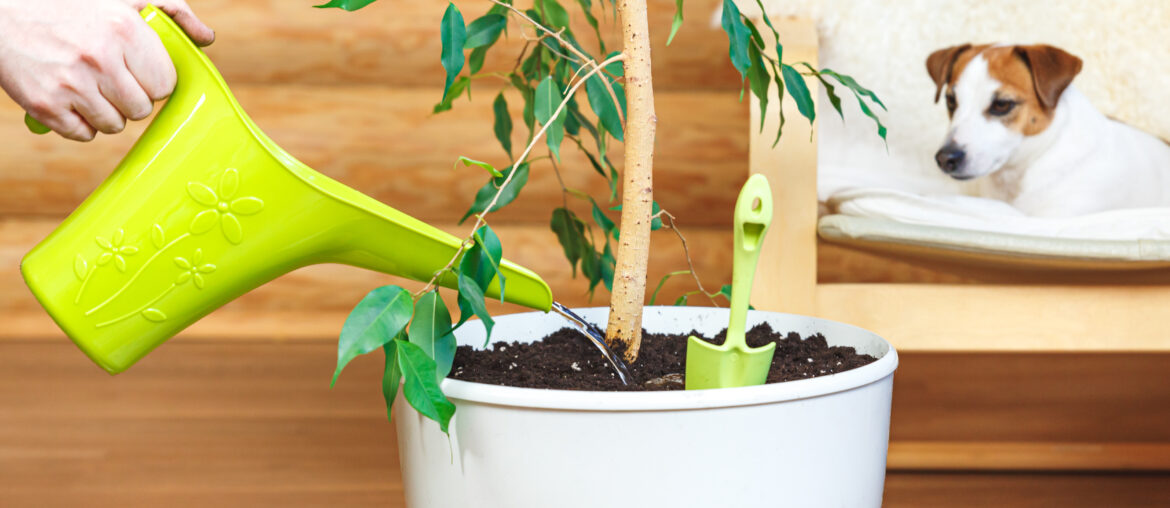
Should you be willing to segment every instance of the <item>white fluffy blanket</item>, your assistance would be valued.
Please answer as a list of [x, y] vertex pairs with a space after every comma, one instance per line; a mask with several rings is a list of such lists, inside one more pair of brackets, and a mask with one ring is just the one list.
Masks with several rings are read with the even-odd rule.
[[[1166, 39], [1170, 24], [1170, 0], [1025, 0], [763, 0], [769, 14], [815, 18], [820, 36], [820, 65], [851, 75], [878, 94], [890, 109], [881, 115], [889, 128], [889, 152], [852, 101], [844, 101], [846, 121], [833, 114], [819, 114], [819, 196], [842, 213], [884, 217], [911, 222], [1038, 235], [1087, 238], [1170, 238], [1170, 226], [1158, 226], [1155, 222], [1170, 222], [1170, 211], [1136, 210], [1114, 212], [1070, 220], [1045, 220], [1028, 218], [1001, 203], [961, 198], [975, 189], [950, 179], [938, 170], [932, 158], [947, 130], [945, 106], [932, 103], [935, 87], [925, 70], [925, 59], [935, 49], [967, 42], [1050, 43], [1080, 56], [1086, 63], [1075, 83], [1103, 112], [1164, 138], [1170, 138], [1170, 45]], [[754, 0], [736, 0], [746, 14], [759, 13]], [[822, 92], [818, 108], [826, 112], [830, 107]], [[946, 198], [928, 198], [923, 195], [951, 195]], [[876, 189], [902, 191], [888, 194]], [[1120, 225], [1141, 223], [1132, 228]]]

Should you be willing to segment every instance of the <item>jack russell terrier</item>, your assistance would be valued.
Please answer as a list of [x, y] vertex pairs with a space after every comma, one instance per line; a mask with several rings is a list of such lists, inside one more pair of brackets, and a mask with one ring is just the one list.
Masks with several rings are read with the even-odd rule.
[[1071, 83], [1082, 67], [1082, 60], [1056, 47], [1044, 45], [961, 45], [936, 51], [927, 58], [926, 67], [937, 86], [936, 103], [946, 88], [946, 104], [951, 120], [947, 138], [935, 159], [941, 170], [958, 181], [987, 176], [979, 194], [1007, 202], [1028, 215], [1044, 217], [1066, 217], [1122, 208], [1170, 206], [1170, 145], [1156, 137], [1103, 115]]

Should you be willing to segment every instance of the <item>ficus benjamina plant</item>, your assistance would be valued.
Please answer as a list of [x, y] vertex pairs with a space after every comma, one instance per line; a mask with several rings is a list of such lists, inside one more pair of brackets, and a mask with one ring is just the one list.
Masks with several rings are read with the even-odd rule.
[[[484, 0], [488, 9], [468, 24], [459, 8], [450, 3], [440, 17], [441, 64], [445, 72], [444, 87], [433, 110], [437, 114], [451, 109], [460, 97], [471, 97], [473, 85], [492, 90], [492, 131], [509, 163], [504, 169], [462, 156], [454, 164], [483, 169], [489, 176], [460, 222], [475, 218], [475, 224], [454, 257], [419, 291], [412, 293], [396, 285], [374, 289], [354, 309], [342, 329], [334, 382], [351, 359], [381, 348], [385, 354], [383, 390], [388, 413], [400, 389], [407, 402], [446, 431], [456, 409], [439, 388], [441, 380], [450, 372], [456, 346], [454, 331], [476, 316], [489, 337], [494, 323], [486, 309], [484, 292], [498, 275], [502, 294], [507, 288], [499, 269], [503, 248], [486, 217], [519, 198], [535, 162], [546, 160], [559, 179], [562, 148], [567, 145], [583, 153], [591, 170], [608, 183], [609, 194], [597, 197], [562, 185], [565, 204], [552, 210], [550, 224], [574, 273], [586, 278], [590, 295], [602, 283], [611, 293], [607, 340], [624, 342], [627, 360], [636, 360], [639, 349], [651, 231], [669, 227], [686, 246], [672, 215], [653, 201], [652, 158], [656, 125], [646, 0], [553, 0], [532, 0], [531, 5], [521, 5], [515, 0]], [[764, 117], [768, 112], [770, 86], [777, 86], [781, 100], [787, 91], [810, 124], [816, 119], [815, 102], [805, 81], [814, 78], [821, 84], [832, 107], [844, 118], [838, 86], [855, 98], [862, 113], [874, 121], [883, 141], [887, 131], [873, 109], [885, 107], [877, 96], [849, 76], [801, 62], [786, 63], [779, 33], [765, 14], [762, 26], [742, 14], [732, 0], [723, 0], [721, 24], [729, 42], [728, 58], [741, 77], [741, 101], [748, 90], [758, 99]], [[484, 71], [485, 56], [503, 37], [521, 37], [525, 42], [510, 72]], [[669, 277], [691, 275], [698, 287], [674, 301], [685, 306], [691, 296], [728, 297], [730, 285], [711, 293], [704, 289], [688, 257], [689, 269], [669, 273], [659, 283], [649, 302], [653, 303]], [[454, 321], [435, 284], [441, 276], [456, 279], [459, 319]], [[595, 51], [580, 43], [571, 25], [570, 7], [584, 18], [597, 41]], [[601, 29], [608, 13], [614, 15], [623, 37], [620, 51], [607, 48]], [[316, 7], [357, 11], [377, 0], [332, 0]], [[625, 143], [623, 170], [619, 170], [607, 154], [614, 143]], [[668, 46], [683, 24], [683, 0], [677, 0]], [[568, 198], [585, 201], [592, 212], [584, 218], [568, 207]], [[512, 145], [514, 130], [520, 125], [527, 131], [525, 149]], [[785, 121], [782, 107], [776, 106], [779, 123], [774, 144], [779, 142]], [[606, 209], [622, 212], [617, 224], [606, 215]], [[533, 150], [543, 144], [547, 155], [533, 156]], [[519, 97], [519, 103], [510, 104], [508, 97]]]

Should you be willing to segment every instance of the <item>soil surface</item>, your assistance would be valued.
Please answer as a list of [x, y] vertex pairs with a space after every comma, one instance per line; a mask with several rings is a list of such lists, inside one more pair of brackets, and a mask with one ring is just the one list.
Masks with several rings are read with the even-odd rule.
[[[622, 384], [601, 355], [582, 333], [572, 328], [564, 328], [539, 341], [529, 344], [497, 342], [488, 349], [478, 350], [462, 345], [457, 350], [450, 378], [499, 385], [535, 388], [599, 391], [684, 390], [685, 352], [689, 335], [697, 335], [715, 344], [723, 344], [726, 330], [709, 339], [697, 333], [673, 335], [644, 332], [638, 361], [629, 367], [635, 381], [628, 386]], [[846, 371], [874, 362], [877, 358], [857, 353], [853, 347], [828, 346], [824, 337], [819, 334], [802, 339], [798, 333], [778, 334], [766, 323], [753, 328], [746, 333], [749, 346], [758, 347], [774, 341], [777, 345], [767, 383], [773, 383], [810, 378]]]

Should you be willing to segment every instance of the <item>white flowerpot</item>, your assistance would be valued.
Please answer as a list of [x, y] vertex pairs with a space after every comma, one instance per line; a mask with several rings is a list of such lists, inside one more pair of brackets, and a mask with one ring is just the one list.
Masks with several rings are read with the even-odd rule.
[[[564, 391], [495, 386], [447, 379], [442, 387], [458, 408], [447, 438], [433, 422], [424, 419], [399, 397], [395, 413], [407, 505], [413, 508], [442, 508], [799, 507], [880, 507], [882, 498], [888, 441], [893, 373], [899, 360], [891, 344], [869, 331], [835, 322], [795, 315], [750, 311], [747, 327], [766, 321], [777, 332], [822, 333], [831, 345], [850, 346], [880, 359], [872, 364], [834, 375], [762, 386], [719, 390], [629, 393]], [[647, 307], [643, 327], [654, 332], [715, 334], [727, 326], [727, 309], [672, 307]], [[497, 317], [492, 340], [531, 341], [539, 339], [569, 324], [556, 314], [528, 313]], [[473, 324], [458, 330], [459, 343], [479, 347], [484, 343], [483, 328]], [[608, 308], [581, 310], [588, 321], [605, 324]]]

